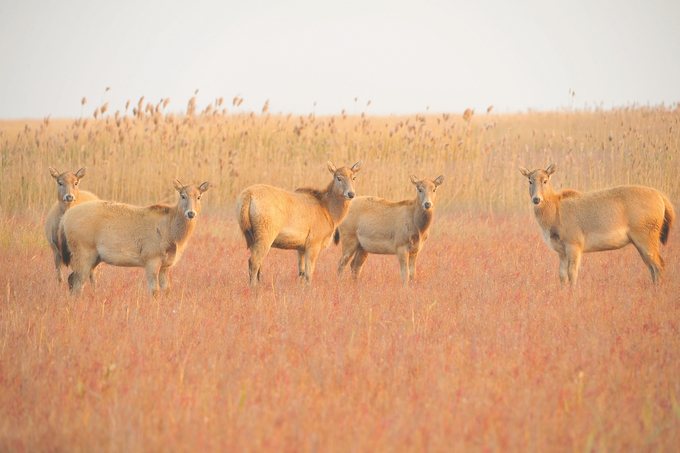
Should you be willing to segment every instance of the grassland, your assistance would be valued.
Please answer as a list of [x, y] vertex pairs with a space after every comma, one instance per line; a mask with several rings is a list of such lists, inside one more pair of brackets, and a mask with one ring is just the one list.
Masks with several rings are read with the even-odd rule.
[[[680, 443], [680, 245], [677, 226], [662, 251], [668, 265], [665, 280], [656, 288], [634, 248], [585, 255], [577, 288], [560, 291], [557, 256], [548, 250], [529, 211], [527, 189], [516, 165], [536, 167], [558, 162], [554, 186], [587, 190], [635, 182], [655, 187], [680, 206], [679, 135], [680, 109], [665, 107], [504, 115], [447, 116], [298, 118], [224, 113], [218, 101], [204, 112], [164, 113], [163, 104], [138, 106], [137, 113], [85, 120], [0, 122], [0, 165], [4, 189], [0, 194], [0, 450], [5, 451], [599, 451], [674, 451]], [[396, 257], [370, 257], [358, 284], [334, 274], [340, 250], [334, 246], [321, 254], [311, 288], [298, 285], [295, 253], [272, 250], [264, 265], [266, 285], [256, 292], [247, 286], [247, 252], [232, 212], [237, 193], [251, 183], [262, 182], [288, 188], [327, 184], [326, 160], [345, 165], [362, 159], [366, 162], [357, 179], [357, 192], [396, 199], [413, 195], [407, 174], [432, 177], [446, 174], [430, 239], [420, 257], [418, 278], [411, 287], [401, 287]], [[213, 181], [217, 188], [208, 192], [196, 232], [179, 264], [171, 272], [172, 294], [166, 299], [149, 301], [142, 271], [102, 266], [97, 292], [88, 285], [81, 300], [68, 299], [66, 287], [58, 287], [43, 232], [45, 213], [57, 195], [47, 165], [63, 170], [89, 167], [82, 187], [103, 197], [141, 204], [173, 200], [172, 177], [187, 182]]]

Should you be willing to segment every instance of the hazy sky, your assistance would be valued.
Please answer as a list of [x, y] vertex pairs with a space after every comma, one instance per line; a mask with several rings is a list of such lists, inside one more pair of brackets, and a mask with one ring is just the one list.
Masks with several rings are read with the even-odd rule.
[[217, 1], [69, 0], [0, 0], [0, 118], [76, 117], [81, 114], [81, 98], [87, 97], [84, 113], [89, 116], [102, 101], [109, 102], [109, 112], [122, 111], [128, 98], [135, 105], [141, 96], [154, 103], [170, 97], [169, 110], [184, 111], [196, 88], [198, 110], [222, 96], [228, 109], [235, 95], [245, 98], [240, 111], [260, 111], [269, 98], [271, 113], [335, 114], [343, 110], [379, 114], [431, 112], [459, 112], [471, 106], [482, 112], [491, 104], [500, 112], [566, 107], [571, 89], [575, 90], [574, 107], [603, 103], [604, 107], [633, 103], [668, 104], [680, 101], [680, 0], [613, 1], [605, 0], [550, 1], [546, 0], [498, 1], [303, 1], [221, 0]]

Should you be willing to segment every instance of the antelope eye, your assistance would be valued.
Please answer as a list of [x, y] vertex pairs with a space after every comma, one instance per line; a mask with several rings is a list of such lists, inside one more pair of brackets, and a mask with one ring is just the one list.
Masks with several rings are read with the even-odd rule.
[[533, 181], [529, 180], [529, 184], [532, 185], [533, 183]]
[[63, 183], [59, 181], [57, 182], [58, 186], [61, 186], [59, 187], [63, 186]]
[[78, 186], [79, 182], [77, 181], [73, 184], [76, 186]]
[[341, 181], [341, 177], [337, 177], [337, 180], [340, 181]]
[[353, 175], [352, 180], [356, 180], [356, 177], [354, 176]]
[[436, 192], [437, 189], [435, 188], [433, 188], [433, 192]]
[[422, 193], [422, 191], [419, 187], [418, 189], [418, 192], [421, 193]]
[[181, 194], [181, 199], [185, 200], [186, 198], [184, 194]]
[[547, 184], [547, 179], [545, 180], [543, 180], [543, 184]]
[[200, 194], [197, 198], [199, 201], [201, 198]]

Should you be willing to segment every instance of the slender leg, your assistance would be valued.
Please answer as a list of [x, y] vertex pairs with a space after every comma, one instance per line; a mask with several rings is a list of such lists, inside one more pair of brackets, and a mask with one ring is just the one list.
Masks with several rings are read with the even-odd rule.
[[351, 263], [351, 267], [355, 281], [359, 277], [362, 268], [369, 255], [370, 254], [360, 247], [357, 248], [353, 259]]
[[337, 272], [339, 277], [341, 277], [349, 261], [354, 255], [357, 249], [358, 243], [352, 243], [347, 239], [343, 238], [342, 245], [342, 255], [338, 263], [338, 268]]
[[410, 280], [414, 280], [416, 275], [416, 263], [417, 257], [419, 252], [416, 252], [409, 254], [409, 260], [408, 258], [409, 268], [409, 278]]
[[72, 295], [79, 297], [82, 293], [85, 280], [91, 273], [95, 267], [99, 264], [100, 260], [96, 250], [89, 250], [88, 248], [69, 243], [69, 247], [72, 255], [71, 264], [72, 272], [68, 279], [70, 291]]
[[314, 246], [306, 249], [305, 253], [306, 281], [307, 284], [311, 283], [315, 268], [315, 264], [319, 254], [320, 250], [320, 246]]
[[562, 251], [564, 252], [559, 253], [560, 264], [559, 269], [559, 276], [562, 288], [563, 288], [567, 285], [569, 281], [568, 272], [568, 261], [567, 257], [566, 252]]
[[250, 285], [255, 286], [262, 281], [262, 272], [261, 270], [262, 262], [270, 249], [271, 243], [259, 242], [251, 245], [251, 256], [249, 260], [249, 265]]
[[98, 258], [96, 262], [94, 264], [89, 274], [89, 279], [92, 286], [95, 291], [97, 287], [97, 281], [98, 273], [96, 269], [97, 267], [101, 262], [102, 261]]
[[653, 235], [648, 236], [640, 234], [632, 235], [631, 239], [639, 253], [643, 261], [647, 266], [651, 274], [652, 278], [654, 284], [658, 284], [663, 274], [665, 263], [659, 252], [659, 239]]
[[63, 264], [62, 260], [61, 255], [57, 250], [53, 250], [53, 255], [55, 264], [56, 272], [56, 278], [58, 282], [58, 283], [62, 283], [64, 281], [63, 272], [65, 266]]
[[161, 267], [158, 278], [160, 290], [163, 294], [168, 295], [170, 291], [169, 286], [169, 267]]
[[306, 277], [305, 270], [305, 251], [301, 251], [297, 250], [298, 261], [299, 279], [301, 280]]
[[572, 244], [568, 244], [566, 247], [566, 255], [568, 260], [567, 269], [568, 280], [571, 285], [575, 285], [576, 283], [582, 255], [582, 249], [580, 245]]
[[148, 284], [150, 296], [154, 298], [158, 297], [159, 291], [159, 276], [158, 276], [161, 264], [161, 260], [154, 260], [147, 263], [146, 268], [146, 273]]
[[409, 256], [406, 247], [401, 247], [397, 249], [397, 257], [399, 261], [402, 283], [408, 283], [408, 274]]

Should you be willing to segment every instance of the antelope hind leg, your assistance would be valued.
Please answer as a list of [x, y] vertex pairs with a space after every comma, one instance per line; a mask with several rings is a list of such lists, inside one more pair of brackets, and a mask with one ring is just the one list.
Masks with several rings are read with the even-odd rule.
[[298, 262], [298, 270], [299, 272], [298, 277], [301, 281], [306, 276], [305, 271], [305, 253], [301, 251], [297, 250]]
[[351, 263], [351, 267], [353, 274], [354, 279], [357, 280], [361, 272], [362, 268], [368, 257], [370, 254], [361, 248], [358, 248], [355, 253], [353, 259]]
[[316, 246], [317, 247], [311, 247], [306, 249], [305, 254], [305, 268], [306, 266], [305, 275], [307, 284], [311, 283], [315, 268], [315, 264], [318, 257], [320, 251], [320, 247]]
[[251, 247], [251, 255], [249, 259], [249, 267], [250, 285], [255, 286], [262, 281], [262, 262], [268, 253], [270, 246], [262, 242], [254, 243]]
[[350, 259], [354, 256], [357, 249], [356, 244], [349, 244], [347, 240], [343, 240], [342, 245], [342, 255], [338, 263], [338, 270], [337, 268], [338, 277], [341, 277]]
[[649, 236], [634, 235], [631, 239], [642, 259], [650, 271], [652, 278], [654, 284], [658, 284], [662, 276], [664, 269], [664, 261], [660, 254], [659, 250], [658, 239], [653, 239]]

